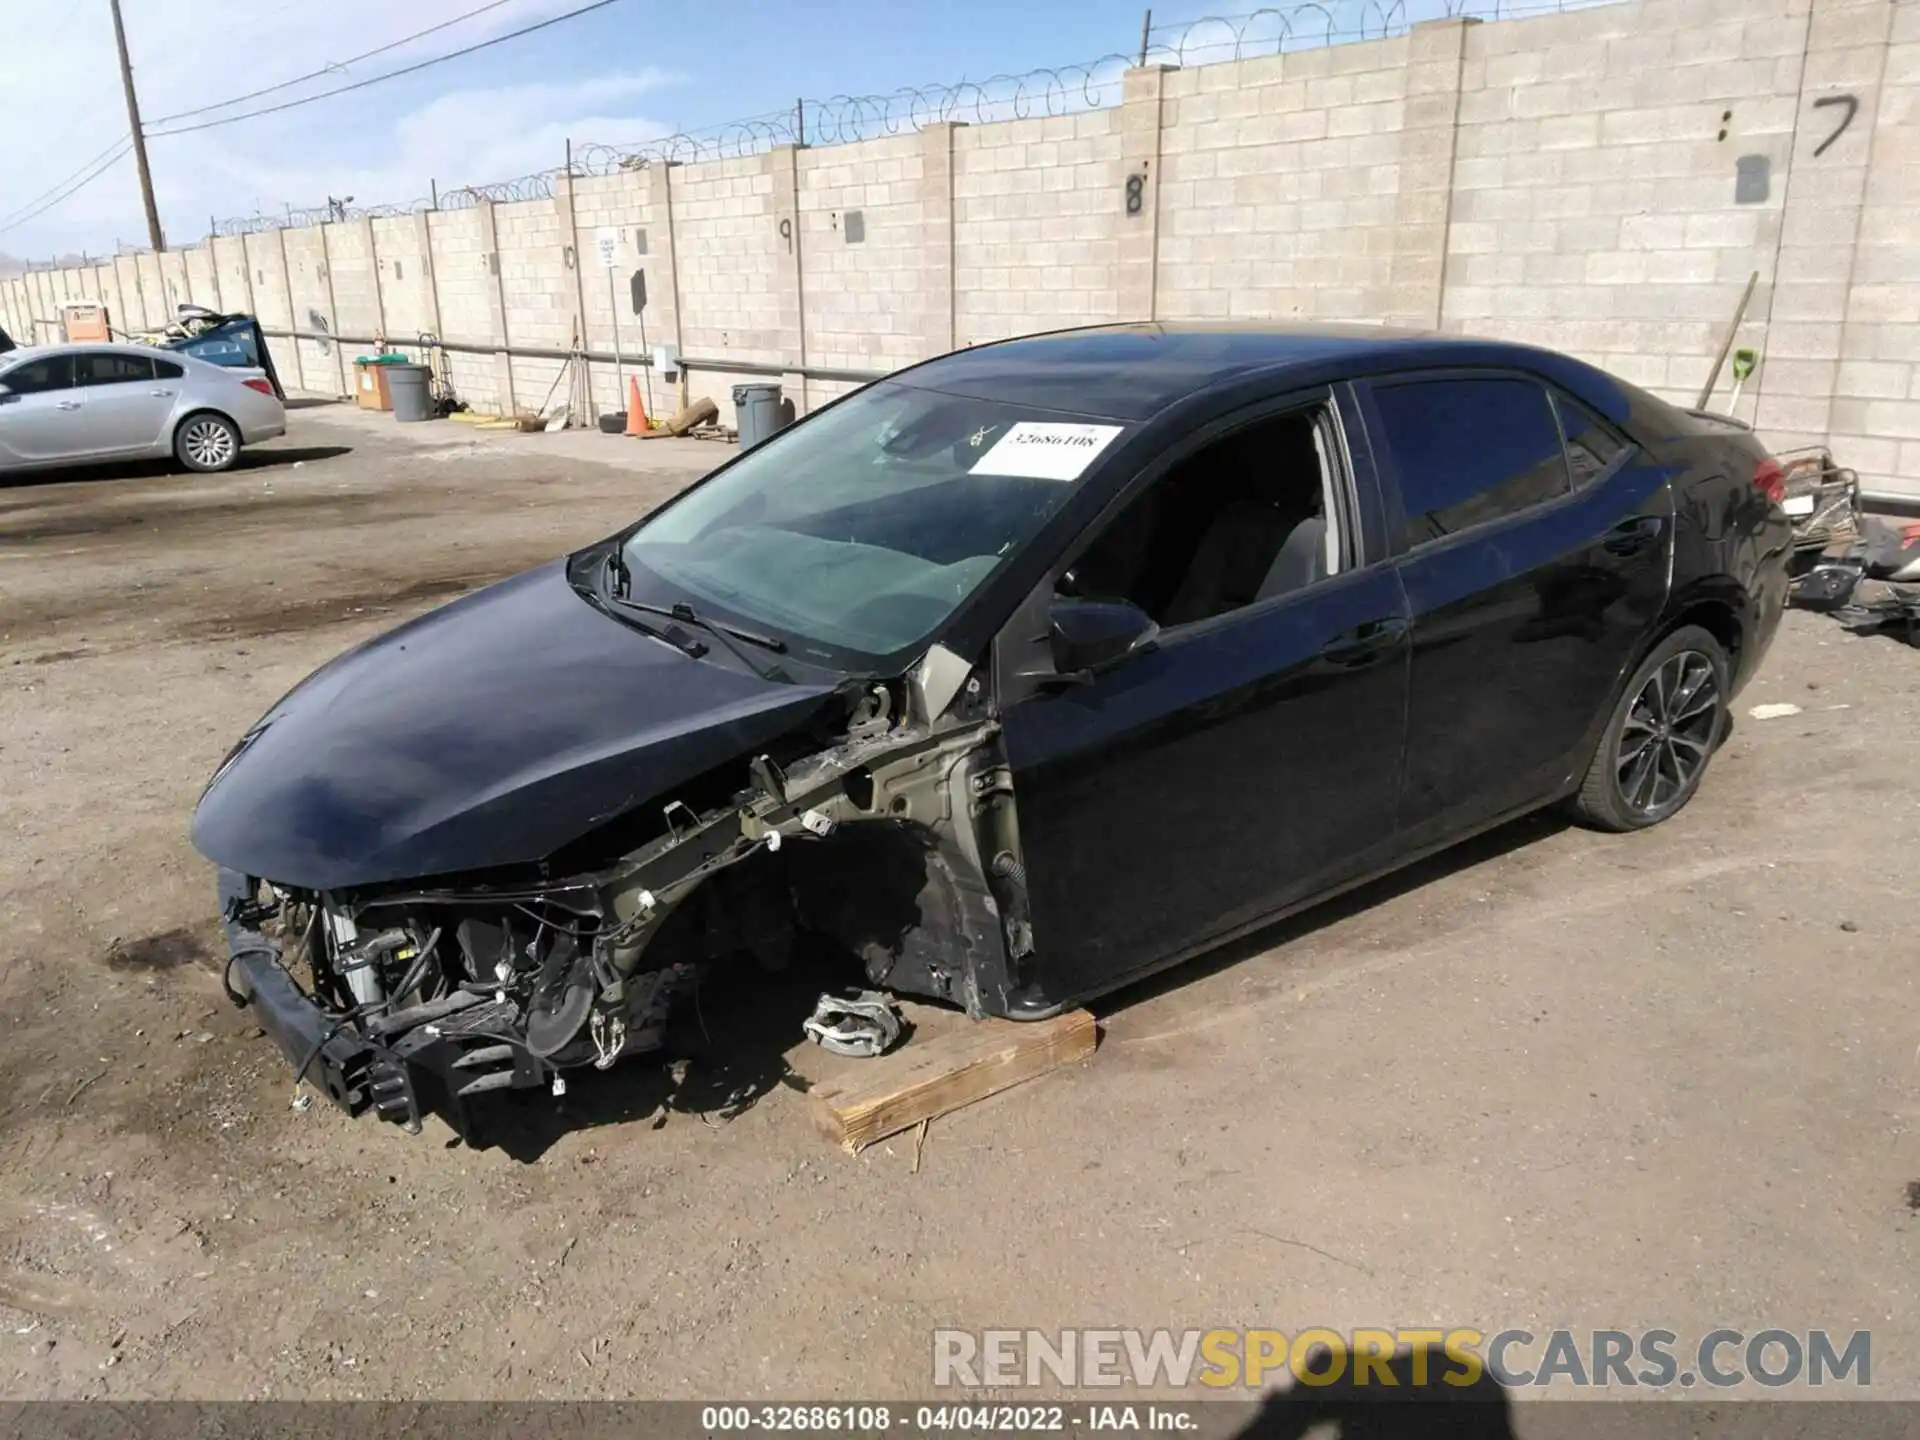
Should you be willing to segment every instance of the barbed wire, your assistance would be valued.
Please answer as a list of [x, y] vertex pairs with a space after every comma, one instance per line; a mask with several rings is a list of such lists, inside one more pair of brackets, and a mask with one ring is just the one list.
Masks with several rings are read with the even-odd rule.
[[[1149, 27], [1138, 51], [1072, 64], [947, 83], [902, 87], [891, 92], [800, 101], [790, 110], [730, 121], [701, 131], [672, 133], [624, 144], [591, 142], [572, 147], [572, 174], [604, 177], [642, 168], [748, 158], [782, 145], [838, 145], [908, 134], [936, 123], [980, 124], [1085, 113], [1119, 104], [1126, 70], [1139, 65], [1200, 66], [1405, 34], [1416, 20], [1407, 0], [1295, 0], [1239, 14], [1210, 15]], [[360, 207], [340, 203], [288, 211], [282, 217], [257, 214], [216, 222], [212, 234], [227, 236], [341, 220], [409, 214], [423, 209], [467, 209], [485, 200], [504, 202], [554, 198], [556, 181], [568, 171], [564, 166], [515, 179], [451, 188], [403, 204]], [[1587, 8], [1610, 0], [1411, 0], [1434, 18], [1502, 19]]]

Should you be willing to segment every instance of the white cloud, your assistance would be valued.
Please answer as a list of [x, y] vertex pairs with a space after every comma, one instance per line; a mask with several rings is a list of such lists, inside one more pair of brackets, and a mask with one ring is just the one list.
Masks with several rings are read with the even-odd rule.
[[[360, 204], [405, 202], [440, 187], [508, 179], [561, 165], [567, 139], [636, 142], [671, 128], [642, 110], [644, 98], [673, 79], [652, 68], [520, 81], [510, 44], [422, 75], [420, 88], [462, 83], [425, 101], [403, 81], [274, 115], [150, 142], [155, 186], [170, 242], [192, 243], [210, 220], [352, 194]], [[483, 0], [333, 0], [322, 6], [299, 0], [146, 0], [127, 7], [131, 47], [149, 131], [167, 128], [160, 118], [311, 71], [475, 8]], [[106, 8], [62, 0], [7, 0], [0, 4], [0, 218], [66, 178], [126, 131]], [[0, 248], [26, 257], [144, 240], [145, 230], [131, 158], [63, 203], [1, 235]], [[249, 109], [359, 80], [570, 8], [574, 0], [511, 0], [486, 15], [305, 85], [235, 108]]]

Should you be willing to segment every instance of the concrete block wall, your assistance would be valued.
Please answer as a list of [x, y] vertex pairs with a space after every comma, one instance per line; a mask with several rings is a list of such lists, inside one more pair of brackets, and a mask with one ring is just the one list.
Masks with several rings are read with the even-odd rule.
[[[292, 331], [304, 323], [294, 305], [286, 251], [285, 231], [244, 235], [241, 254], [251, 276], [253, 312], [265, 328]], [[300, 348], [293, 340], [269, 337], [268, 346], [283, 386], [317, 392], [331, 388], [331, 383], [317, 376], [310, 378], [304, 373]]]
[[[790, 201], [791, 185], [777, 186], [783, 168], [792, 177], [792, 149], [786, 146], [762, 156], [670, 168], [675, 252], [679, 267], [679, 334], [686, 353], [744, 364], [765, 365], [768, 378], [778, 378], [789, 360], [800, 358], [802, 340], [797, 315], [786, 314], [802, 241]], [[710, 372], [689, 374], [689, 397], [711, 396], [730, 415], [730, 390], [740, 375]]]
[[[568, 297], [574, 290], [572, 241], [564, 236], [559, 204], [550, 198], [497, 204], [492, 207], [499, 262], [498, 276], [505, 321], [505, 336], [509, 346], [565, 351], [571, 346], [573, 313]], [[526, 410], [538, 410], [551, 392], [558, 400], [566, 397], [553, 389], [563, 361], [515, 357], [512, 366], [512, 403]]]
[[[926, 356], [928, 332], [944, 297], [929, 293], [924, 259], [929, 208], [948, 204], [944, 193], [931, 203], [923, 192], [927, 143], [917, 132], [860, 145], [809, 150], [798, 153], [798, 204], [806, 355], [810, 364], [831, 368], [894, 370]], [[858, 213], [864, 236], [855, 243], [844, 222], [848, 213]], [[951, 127], [934, 127], [927, 136], [945, 141], [953, 134]]]
[[[322, 250], [333, 311], [332, 332], [344, 335], [376, 335], [382, 332], [381, 304], [375, 279], [370, 220], [350, 220], [321, 226]], [[365, 353], [365, 347], [349, 342], [346, 347], [350, 354]]]
[[247, 262], [245, 236], [213, 237], [207, 243], [215, 290], [220, 298], [222, 308], [230, 312], [259, 313], [253, 273]]
[[221, 309], [219, 289], [210, 248], [203, 246], [182, 252], [185, 264], [185, 298], [192, 303], [212, 309]]
[[1124, 157], [1118, 108], [1068, 115], [963, 127], [953, 131], [953, 272], [955, 343], [965, 346], [1038, 330], [1121, 319], [1118, 269]]
[[[620, 381], [629, 376], [640, 382], [648, 415], [674, 408], [670, 386], [638, 365], [638, 359], [651, 344], [677, 344], [677, 308], [674, 295], [673, 252], [667, 209], [668, 166], [649, 166], [596, 177], [576, 177], [571, 183], [575, 252], [580, 257], [579, 296], [586, 349], [622, 356], [622, 365], [590, 365], [591, 399], [598, 411], [621, 411], [628, 406]], [[644, 272], [648, 298], [644, 311], [636, 317], [631, 307], [631, 277], [636, 269]], [[598, 237], [609, 231], [616, 243], [612, 271], [601, 262]]]
[[424, 215], [375, 218], [369, 224], [381, 323], [377, 333], [397, 340], [411, 340], [423, 333], [438, 333], [439, 325], [434, 308]]
[[[471, 209], [433, 212], [427, 216], [442, 339], [505, 346], [499, 278], [495, 273], [489, 203]], [[505, 362], [494, 356], [449, 351], [446, 360], [455, 391], [477, 408], [501, 410], [507, 394], [501, 386]]]
[[[1750, 276], [1759, 276], [1735, 342], [1763, 355], [1737, 406], [1777, 448], [1826, 441], [1878, 491], [1920, 492], [1920, 10], [1914, 0], [1628, 0], [1575, 11], [1497, 22], [1434, 20], [1395, 37], [1189, 68], [1130, 70], [1107, 109], [978, 125], [937, 124], [871, 141], [557, 181], [554, 198], [262, 234], [166, 256], [121, 256], [105, 267], [27, 274], [0, 285], [9, 325], [25, 336], [67, 296], [106, 297], [122, 324], [162, 324], [180, 298], [250, 304], [270, 325], [409, 340], [426, 328], [479, 351], [449, 355], [455, 389], [480, 409], [539, 406], [561, 364], [509, 349], [565, 350], [578, 332], [596, 352], [642, 348], [626, 295], [632, 268], [648, 271], [647, 337], [695, 360], [686, 387], [730, 412], [731, 387], [755, 374], [782, 381], [803, 411], [850, 388], [817, 372], [885, 370], [960, 346], [1066, 325], [1161, 317], [1376, 321], [1524, 339], [1580, 355], [1673, 400], [1693, 404]], [[337, 344], [275, 342], [288, 382], [326, 391], [346, 383]], [[596, 408], [624, 406], [609, 363], [589, 367]], [[594, 240], [604, 227], [620, 237], [613, 300]], [[866, 238], [850, 244], [844, 217], [857, 209]], [[1743, 167], [1766, 175], [1750, 193], [1737, 184]], [[654, 379], [651, 409], [672, 403]]]
[[1170, 73], [1164, 80], [1160, 137], [1158, 314], [1173, 319], [1281, 318], [1307, 320], [1377, 316], [1387, 308], [1400, 177], [1399, 146], [1405, 120], [1408, 40], [1402, 37]]
[[[1868, 5], [1835, 14], [1833, 65], [1849, 72], [1836, 78], [1863, 97], [1861, 113], [1833, 146], [1858, 172], [1861, 198], [1841, 321], [1840, 357], [1827, 429], [1837, 450], [1866, 475], [1895, 477], [1904, 487], [1920, 494], [1920, 8], [1903, 2], [1895, 6]], [[1839, 22], [1853, 22], [1857, 28], [1839, 32]], [[1877, 57], [1879, 76], [1870, 78]], [[1817, 129], [1831, 130], [1831, 119]]]
[[[1442, 325], [1570, 349], [1636, 383], [1676, 399], [1698, 391], [1751, 274], [1762, 274], [1740, 343], [1754, 343], [1766, 323], [1791, 161], [1806, 21], [1790, 0], [1783, 6], [1614, 5], [1469, 29], [1464, 47]], [[1758, 155], [1770, 170], [1767, 199], [1736, 204], [1736, 163]], [[1739, 408], [1751, 420], [1757, 387], [1750, 387]]]

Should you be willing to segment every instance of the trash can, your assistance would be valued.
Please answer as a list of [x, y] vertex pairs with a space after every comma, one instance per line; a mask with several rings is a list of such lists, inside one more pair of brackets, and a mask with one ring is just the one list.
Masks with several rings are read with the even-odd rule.
[[387, 372], [392, 366], [407, 363], [405, 355], [383, 354], [372, 356], [360, 356], [354, 360], [356, 397], [358, 407], [362, 409], [384, 411], [393, 409]]
[[378, 367], [384, 372], [390, 393], [392, 410], [396, 421], [405, 422], [431, 420], [435, 414], [430, 388], [430, 368], [423, 364], [405, 363]]
[[782, 389], [778, 383], [753, 383], [734, 386], [732, 392], [740, 448], [744, 451], [760, 444], [783, 427], [785, 420], [782, 410]]

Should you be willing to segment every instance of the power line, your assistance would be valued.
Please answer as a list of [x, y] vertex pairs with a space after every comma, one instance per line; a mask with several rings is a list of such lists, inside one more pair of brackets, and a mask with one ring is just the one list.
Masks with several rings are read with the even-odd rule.
[[511, 0], [490, 0], [490, 2], [440, 23], [376, 48], [285, 81], [215, 103], [155, 118], [150, 124], [160, 125], [222, 109], [299, 85], [322, 76], [343, 70], [348, 67], [457, 25], [513, 2]]
[[0, 224], [0, 234], [6, 233], [53, 208], [107, 173], [133, 149], [130, 140], [125, 140], [111, 153], [110, 157], [83, 177], [68, 185], [39, 205]]
[[521, 28], [436, 57], [314, 95], [196, 124], [146, 132], [151, 139], [196, 132], [284, 111], [362, 89], [411, 74], [533, 33], [614, 4], [620, 0], [593, 0], [593, 2]]
[[8, 224], [16, 215], [35, 206], [87, 170], [127, 143], [129, 136], [123, 135], [104, 150], [84, 163], [73, 172], [44, 191], [19, 205], [12, 211], [0, 216], [0, 225]]

